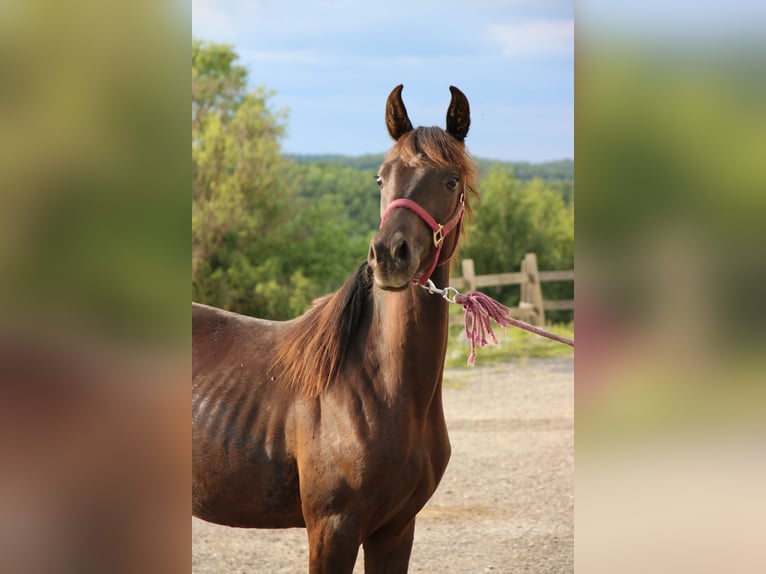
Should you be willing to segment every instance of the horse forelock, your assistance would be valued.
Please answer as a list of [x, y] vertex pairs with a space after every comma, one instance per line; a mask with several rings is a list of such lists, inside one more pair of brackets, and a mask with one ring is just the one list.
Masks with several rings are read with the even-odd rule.
[[372, 284], [369, 266], [365, 261], [336, 293], [315, 300], [313, 306], [301, 317], [296, 320], [291, 331], [277, 350], [272, 371], [278, 373], [288, 386], [297, 390], [310, 397], [317, 397], [338, 375], [346, 358], [349, 347], [355, 339], [361, 319], [367, 306]]

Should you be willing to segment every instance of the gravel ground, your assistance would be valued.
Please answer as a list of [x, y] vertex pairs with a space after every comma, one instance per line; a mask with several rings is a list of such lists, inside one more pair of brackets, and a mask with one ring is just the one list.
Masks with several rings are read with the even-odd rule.
[[[418, 517], [409, 572], [413, 573], [570, 573], [574, 571], [573, 484], [574, 450], [573, 409], [573, 357], [527, 361], [496, 366], [449, 370], [445, 373], [444, 402], [453, 455], [438, 490]], [[227, 528], [192, 519], [193, 574], [232, 572], [252, 574], [302, 574], [307, 571], [308, 555], [306, 535], [303, 529], [272, 531]], [[363, 574], [362, 550], [354, 574]]]

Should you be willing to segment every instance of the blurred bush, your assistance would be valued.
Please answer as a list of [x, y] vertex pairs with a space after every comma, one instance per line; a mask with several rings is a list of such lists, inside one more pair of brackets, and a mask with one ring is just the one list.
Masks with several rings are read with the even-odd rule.
[[765, 329], [766, 260], [763, 256], [763, 219], [766, 214], [766, 78], [762, 71], [766, 48], [752, 21], [740, 24], [731, 17], [741, 6], [709, 10], [721, 14], [721, 24], [696, 31], [689, 26], [700, 19], [701, 6], [687, 6], [688, 18], [653, 4], [636, 20], [610, 15], [579, 23], [576, 62], [577, 231], [577, 319], [579, 324], [576, 381], [578, 567], [588, 572], [758, 572], [762, 563], [762, 548], [755, 535], [766, 525], [766, 510], [760, 491], [766, 477], [762, 446], [766, 438]]
[[181, 313], [179, 282], [188, 279], [189, 217], [188, 184], [190, 180], [188, 150], [178, 145], [182, 133], [188, 146], [188, 109], [178, 105], [181, 89], [188, 103], [188, 74], [181, 74], [180, 63], [188, 64], [188, 43], [182, 53], [173, 44], [185, 19], [169, 12], [167, 5], [144, 2], [110, 6], [95, 3], [17, 2], [6, 7], [0, 25], [0, 184], [4, 206], [0, 213], [0, 263], [3, 304], [13, 311], [42, 320], [105, 331], [116, 337], [144, 341], [175, 338], [189, 320], [186, 312]]
[[188, 89], [188, 8], [169, 2], [12, 2], [0, 8], [0, 300], [0, 545], [0, 571], [33, 573], [134, 572], [189, 571], [188, 518], [190, 450], [188, 429], [189, 227]]

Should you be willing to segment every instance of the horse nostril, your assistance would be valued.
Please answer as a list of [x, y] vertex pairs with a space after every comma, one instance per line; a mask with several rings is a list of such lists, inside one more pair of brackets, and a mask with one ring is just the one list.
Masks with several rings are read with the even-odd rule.
[[402, 241], [396, 245], [392, 252], [395, 261], [398, 267], [402, 268], [407, 266], [409, 262], [409, 249], [406, 241]]
[[368, 261], [370, 265], [375, 266], [382, 265], [388, 268], [396, 268], [400, 270], [406, 269], [410, 263], [410, 250], [407, 242], [400, 237], [396, 237], [385, 241], [376, 239], [371, 242], [368, 254]]
[[368, 256], [368, 262], [371, 264], [377, 264], [381, 263], [379, 259], [381, 255], [385, 255], [387, 251], [385, 244], [378, 240], [373, 240], [370, 245]]

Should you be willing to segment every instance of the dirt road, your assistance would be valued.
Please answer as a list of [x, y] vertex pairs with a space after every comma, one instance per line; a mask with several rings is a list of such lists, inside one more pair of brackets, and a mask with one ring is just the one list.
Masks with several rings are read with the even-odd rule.
[[[446, 371], [444, 399], [453, 457], [436, 493], [418, 517], [409, 572], [433, 574], [515, 573], [560, 574], [573, 572], [573, 465], [573, 361], [570, 357]], [[308, 554], [305, 530], [280, 531], [243, 530], [217, 526], [192, 519], [193, 573], [305, 574]], [[354, 574], [363, 574], [363, 561], [361, 549]]]

